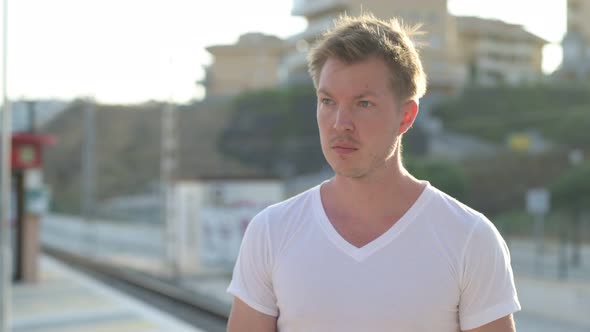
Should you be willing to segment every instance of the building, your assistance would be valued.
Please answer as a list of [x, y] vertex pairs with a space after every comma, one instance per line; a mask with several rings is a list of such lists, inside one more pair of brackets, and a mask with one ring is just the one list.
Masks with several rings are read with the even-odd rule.
[[206, 70], [206, 77], [202, 83], [206, 89], [207, 97], [217, 97], [234, 96], [246, 91], [275, 87], [279, 81], [279, 65], [285, 43], [277, 37], [258, 33], [249, 33], [241, 36], [236, 44], [230, 45], [217, 45], [208, 47], [207, 51], [213, 56], [213, 63]]
[[430, 91], [439, 91], [447, 94], [455, 92], [463, 86], [466, 73], [465, 67], [459, 60], [455, 18], [447, 12], [447, 0], [419, 0], [409, 1], [393, 0], [295, 0], [292, 12], [293, 16], [304, 16], [309, 24], [306, 30], [288, 40], [290, 47], [283, 61], [281, 69], [281, 79], [294, 83], [309, 81], [306, 58], [309, 46], [328, 28], [332, 25], [334, 19], [345, 13], [352, 16], [360, 14], [364, 11], [368, 11], [380, 18], [400, 17], [407, 24], [423, 23], [423, 28], [427, 33], [423, 38], [418, 40], [424, 44], [420, 51], [427, 74]]
[[457, 23], [462, 61], [468, 66], [468, 82], [483, 85], [512, 84], [519, 84], [539, 80], [542, 76], [542, 51], [547, 41], [527, 31], [520, 25], [506, 23], [498, 20], [486, 19], [475, 17], [457, 17]]
[[[365, 11], [370, 12], [383, 19], [399, 17], [405, 25], [421, 24], [425, 35], [415, 36], [428, 80], [428, 91], [422, 105], [428, 106], [447, 96], [459, 93], [466, 84], [474, 83], [484, 85], [517, 84], [539, 80], [542, 76], [542, 51], [547, 41], [525, 30], [522, 26], [495, 20], [472, 17], [455, 17], [448, 12], [447, 0], [294, 0], [292, 15], [305, 17], [308, 24], [305, 30], [283, 41], [275, 37], [258, 34], [248, 34], [241, 37], [236, 45], [214, 46], [208, 48], [215, 58], [214, 63], [209, 68], [205, 84], [208, 96], [232, 96], [244, 91], [276, 86], [278, 84], [312, 84], [307, 69], [307, 57], [310, 47], [324, 31], [333, 25], [334, 20], [345, 13], [352, 16], [358, 15]], [[588, 23], [580, 19], [579, 30], [589, 31]], [[587, 4], [590, 0], [576, 0]], [[427, 111], [428, 107], [422, 107], [423, 111]]]
[[563, 59], [562, 66], [557, 73], [559, 77], [569, 80], [590, 80], [590, 0], [567, 0], [567, 32], [562, 42], [563, 52]]

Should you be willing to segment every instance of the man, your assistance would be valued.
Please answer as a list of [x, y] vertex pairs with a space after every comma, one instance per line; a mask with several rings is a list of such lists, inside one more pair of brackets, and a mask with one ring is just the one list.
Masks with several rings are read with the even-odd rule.
[[413, 31], [400, 26], [396, 20], [385, 22], [366, 14], [360, 17], [342, 17], [309, 53], [309, 68], [318, 96], [317, 117], [323, 153], [336, 174], [333, 178], [297, 196], [267, 208], [253, 219], [246, 232], [228, 291], [235, 296], [228, 327], [228, 331], [396, 331], [400, 332], [515, 331], [512, 314], [521, 309], [515, 290], [508, 249], [493, 224], [482, 215], [408, 173], [402, 165], [400, 153], [402, 136], [412, 125], [418, 112], [418, 100], [426, 91], [426, 80], [418, 54], [410, 38]]

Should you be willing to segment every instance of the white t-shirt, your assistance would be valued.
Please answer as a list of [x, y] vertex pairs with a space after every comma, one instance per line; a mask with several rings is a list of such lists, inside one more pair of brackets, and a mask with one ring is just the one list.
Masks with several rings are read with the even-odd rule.
[[278, 329], [282, 332], [340, 331], [453, 332], [475, 328], [519, 310], [520, 306], [515, 289], [508, 248], [493, 224], [485, 217], [428, 184], [415, 203], [395, 225], [375, 240], [360, 248], [355, 247], [342, 238], [329, 221], [322, 205], [319, 185], [299, 195], [265, 209], [252, 220], [246, 231], [228, 291], [259, 312], [278, 317]]

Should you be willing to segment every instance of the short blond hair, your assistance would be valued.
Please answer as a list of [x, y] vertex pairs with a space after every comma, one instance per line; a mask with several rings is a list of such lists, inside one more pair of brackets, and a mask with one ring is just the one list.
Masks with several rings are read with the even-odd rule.
[[409, 27], [402, 24], [397, 18], [393, 18], [388, 21], [378, 19], [369, 12], [356, 17], [342, 16], [335, 21], [334, 26], [323, 34], [314, 45], [308, 55], [308, 69], [317, 90], [320, 73], [324, 65], [329, 58], [333, 58], [350, 63], [362, 61], [372, 56], [376, 56], [384, 60], [390, 70], [391, 80], [391, 86], [397, 98], [402, 101], [417, 100], [426, 93], [426, 76], [416, 47], [411, 38], [415, 35], [422, 34], [419, 30], [420, 26]]

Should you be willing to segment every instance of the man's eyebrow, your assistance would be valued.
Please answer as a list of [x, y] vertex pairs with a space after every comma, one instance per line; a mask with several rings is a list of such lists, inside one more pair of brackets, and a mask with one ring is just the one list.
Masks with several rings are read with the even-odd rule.
[[378, 97], [378, 94], [374, 92], [370, 91], [364, 91], [358, 95], [353, 98], [356, 99], [362, 99], [368, 97]]
[[[360, 99], [370, 97], [377, 97], [380, 95], [376, 93], [371, 91], [366, 90], [368, 91], [364, 91], [354, 97], [354, 99]], [[320, 88], [317, 90], [317, 94], [323, 94], [329, 96], [331, 96], [330, 92], [328, 91], [324, 88]]]

